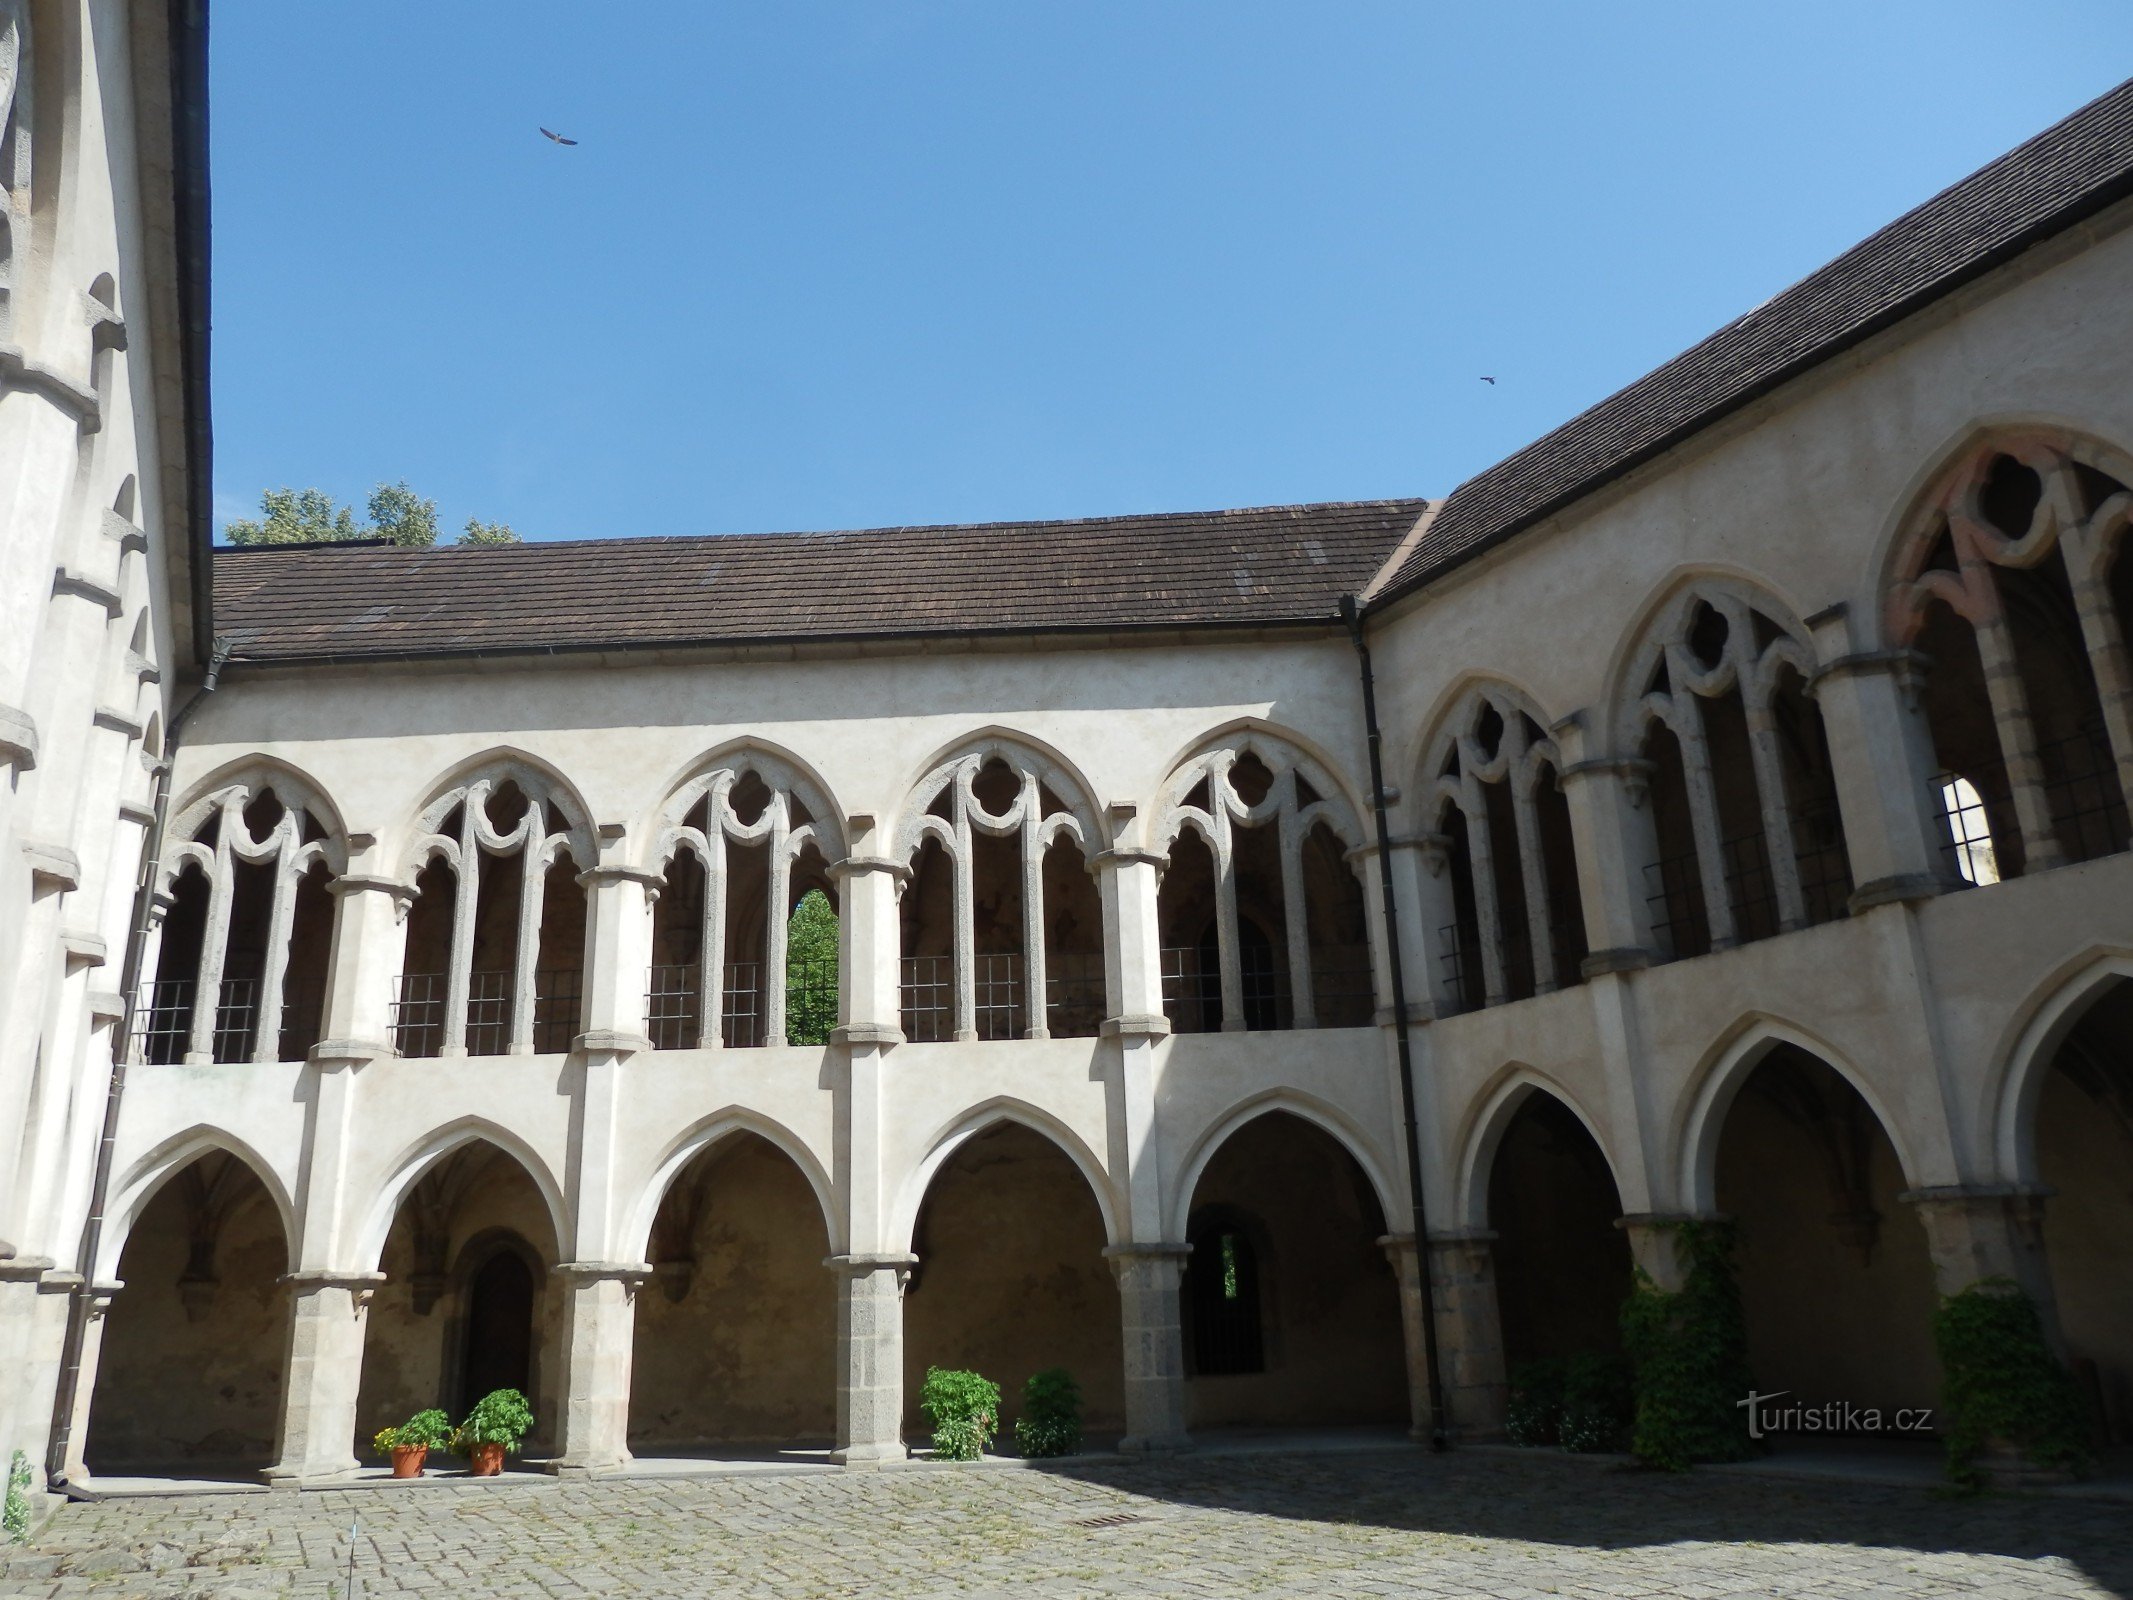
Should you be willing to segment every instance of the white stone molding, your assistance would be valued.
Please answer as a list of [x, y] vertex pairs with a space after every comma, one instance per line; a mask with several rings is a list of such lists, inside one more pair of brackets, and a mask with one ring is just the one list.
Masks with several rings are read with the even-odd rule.
[[[587, 871], [600, 864], [591, 829], [549, 779], [526, 763], [507, 761], [486, 765], [479, 775], [435, 798], [423, 811], [401, 876], [411, 890], [430, 861], [441, 858], [453, 871], [455, 896], [440, 1057], [465, 1056], [476, 913], [485, 857], [518, 854], [521, 884], [511, 986], [511, 1010], [507, 1030], [507, 1053], [517, 1055], [532, 1053], [536, 968], [548, 867], [564, 855]], [[515, 784], [528, 801], [525, 813], [508, 832], [492, 827], [484, 809], [489, 796], [507, 783]], [[458, 828], [451, 835], [440, 831], [456, 807], [460, 809]]]
[[[1434, 827], [1446, 803], [1457, 808], [1464, 819], [1483, 966], [1485, 1005], [1501, 1004], [1507, 992], [1503, 911], [1498, 902], [1493, 864], [1499, 848], [1515, 851], [1537, 995], [1549, 993], [1577, 976], [1557, 972], [1550, 913], [1550, 886], [1539, 831], [1538, 791], [1543, 772], [1553, 771], [1560, 785], [1563, 760], [1556, 743], [1545, 731], [1549, 723], [1525, 697], [1501, 683], [1484, 683], [1469, 689], [1431, 745], [1424, 825]], [[1514, 822], [1514, 838], [1494, 840], [1485, 789], [1495, 783], [1507, 786]], [[1492, 711], [1501, 724], [1493, 747], [1485, 742], [1484, 722]]]
[[[1785, 784], [1780, 738], [1772, 707], [1781, 672], [1790, 667], [1806, 687], [1816, 678], [1818, 662], [1806, 632], [1776, 600], [1736, 580], [1708, 576], [1682, 586], [1650, 624], [1631, 659], [1622, 718], [1624, 748], [1639, 748], [1651, 724], [1660, 723], [1674, 734], [1680, 749], [1702, 895], [1712, 949], [1732, 948], [1741, 938], [1728, 890], [1722, 825], [1705, 730], [1703, 703], [1738, 691], [1744, 709], [1766, 855], [1775, 890], [1780, 932], [1807, 926], [1808, 915], [1795, 847], [1794, 819]], [[1706, 666], [1690, 644], [1690, 635], [1705, 605], [1723, 619], [1727, 633], [1716, 662]], [[1657, 692], [1646, 688], [1663, 662], [1668, 688]], [[1758, 620], [1774, 634], [1766, 644], [1758, 639]]]
[[26, 0], [0, 0], [0, 344], [14, 338], [24, 267], [29, 257], [30, 226], [33, 84], [29, 74], [32, 61]]
[[[678, 853], [685, 850], [698, 860], [706, 877], [699, 949], [701, 995], [697, 1047], [722, 1048], [728, 882], [727, 846], [768, 845], [769, 890], [766, 896], [762, 994], [765, 1045], [778, 1046], [786, 1043], [786, 985], [772, 976], [785, 972], [793, 864], [812, 846], [829, 866], [843, 859], [844, 845], [835, 810], [818, 785], [794, 764], [762, 751], [744, 750], [732, 754], [678, 788], [663, 807], [649, 869], [663, 877]], [[751, 772], [769, 789], [769, 799], [753, 822], [743, 822], [732, 805], [733, 788]], [[700, 800], [706, 805], [705, 827], [698, 829], [685, 821]], [[797, 820], [795, 801], [808, 820]]]
[[[1216, 887], [1216, 925], [1224, 1032], [1245, 1029], [1241, 945], [1234, 846], [1235, 830], [1273, 824], [1277, 830], [1293, 1027], [1304, 1030], [1316, 1026], [1309, 940], [1303, 850], [1312, 829], [1323, 822], [1348, 852], [1363, 847], [1366, 836], [1342, 788], [1320, 764], [1285, 741], [1258, 730], [1244, 730], [1182, 763], [1163, 784], [1154, 813], [1151, 849], [1165, 859], [1187, 827], [1201, 835], [1213, 857]], [[1273, 774], [1273, 784], [1257, 804], [1247, 804], [1235, 788], [1230, 774], [1238, 761], [1249, 753]], [[1206, 807], [1188, 803], [1188, 797], [1204, 779], [1209, 793]], [[1300, 778], [1317, 796], [1306, 804], [1296, 788]]]
[[[266, 951], [252, 1055], [253, 1061], [277, 1060], [290, 937], [298, 884], [314, 864], [323, 863], [332, 874], [346, 870], [345, 842], [333, 831], [331, 807], [305, 783], [280, 769], [267, 769], [196, 797], [178, 813], [170, 832], [180, 842], [163, 853], [156, 891], [166, 901], [179, 874], [189, 865], [198, 865], [208, 883], [209, 901], [188, 1030], [187, 1063], [213, 1061], [215, 1025], [225, 967], [238, 864], [271, 864], [274, 873]], [[282, 801], [283, 814], [263, 837], [254, 835], [244, 819], [244, 810], [267, 788]], [[315, 819], [328, 830], [323, 838], [306, 841], [307, 819]], [[200, 839], [210, 822], [220, 819], [212, 845]]]
[[[957, 1041], [976, 1040], [975, 839], [980, 835], [1018, 839], [1024, 952], [1024, 1038], [1048, 1039], [1043, 864], [1046, 851], [1062, 837], [1072, 841], [1087, 862], [1092, 842], [1101, 838], [1092, 804], [1078, 779], [1044, 754], [1007, 739], [989, 738], [933, 768], [908, 795], [895, 838], [894, 859], [915, 872], [918, 855], [928, 838], [939, 842], [952, 872], [954, 1000], [953, 1029]], [[991, 812], [973, 791], [980, 772], [994, 761], [1003, 762], [1018, 780], [1016, 798], [1000, 813]], [[949, 815], [935, 816], [930, 808], [946, 792]], [[1065, 809], [1047, 811], [1043, 796], [1047, 790]]]
[[[1933, 601], [1944, 603], [1973, 630], [1992, 716], [2028, 873], [2061, 865], [2066, 859], [2053, 817], [2034, 719], [1996, 572], [2035, 567], [2056, 549], [2063, 558], [2122, 796], [2133, 805], [2133, 663], [2109, 587], [2112, 565], [2133, 518], [2133, 458], [2058, 431], [2032, 430], [1994, 436], [1968, 450], [1924, 502], [1898, 546], [1884, 604], [1887, 643], [1905, 649], [1918, 637]], [[2012, 536], [1993, 525], [1980, 500], [1994, 464], [2004, 456], [2037, 473], [2042, 490], [2025, 531]], [[2086, 511], [2077, 465], [2111, 479], [2118, 488]], [[1954, 552], [1955, 570], [1928, 567], [1944, 530]]]

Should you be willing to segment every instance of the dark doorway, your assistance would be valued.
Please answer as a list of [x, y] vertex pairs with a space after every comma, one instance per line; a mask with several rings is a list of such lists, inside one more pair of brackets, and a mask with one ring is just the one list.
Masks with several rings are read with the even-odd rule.
[[531, 1269], [517, 1253], [501, 1248], [481, 1265], [468, 1283], [465, 1342], [462, 1370], [462, 1403], [469, 1407], [494, 1390], [510, 1387], [530, 1396], [535, 1283]]
[[1249, 1236], [1235, 1220], [1216, 1217], [1202, 1221], [1192, 1232], [1190, 1264], [1183, 1279], [1188, 1297], [1194, 1371], [1199, 1374], [1220, 1375], [1262, 1372], [1265, 1368], [1257, 1255]]

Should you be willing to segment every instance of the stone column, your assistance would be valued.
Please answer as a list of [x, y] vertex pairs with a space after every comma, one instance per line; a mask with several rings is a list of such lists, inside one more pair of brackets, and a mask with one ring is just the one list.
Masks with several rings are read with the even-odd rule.
[[652, 1272], [650, 1265], [574, 1262], [557, 1268], [566, 1282], [569, 1301], [567, 1338], [564, 1355], [562, 1449], [553, 1469], [561, 1476], [584, 1476], [625, 1466], [631, 1459], [627, 1445], [636, 1293]]
[[367, 1312], [371, 1297], [384, 1276], [377, 1273], [310, 1271], [289, 1274], [282, 1280], [291, 1290], [282, 1411], [276, 1464], [265, 1472], [271, 1485], [293, 1487], [343, 1480], [358, 1470], [353, 1448]]
[[894, 860], [861, 851], [861, 846], [873, 847], [877, 830], [874, 817], [858, 814], [847, 819], [847, 832], [854, 853], [831, 867], [830, 874], [840, 887], [840, 946], [839, 955], [840, 1017], [839, 1042], [878, 1045], [901, 1043], [904, 1036], [900, 1028], [901, 930], [897, 906], [899, 886], [909, 874]]
[[1904, 1192], [1899, 1198], [1913, 1207], [1925, 1231], [1939, 1294], [1952, 1296], [1986, 1279], [2003, 1278], [2015, 1281], [2036, 1307], [2047, 1336], [2056, 1348], [2061, 1343], [2055, 1296], [2042, 1236], [2045, 1191], [2015, 1185], [1975, 1185], [1928, 1188]]
[[1444, 1390], [1447, 1426], [1464, 1439], [1493, 1437], [1502, 1434], [1507, 1400], [1507, 1377], [1492, 1247], [1496, 1234], [1483, 1230], [1432, 1234], [1430, 1241], [1431, 1284], [1435, 1308], [1440, 1381]]
[[1426, 1305], [1413, 1234], [1385, 1235], [1378, 1240], [1394, 1267], [1399, 1294], [1410, 1406], [1409, 1438], [1426, 1442], [1433, 1436], [1437, 1420], [1432, 1413], [1429, 1377], [1429, 1354], [1425, 1327]]
[[[403, 921], [414, 892], [394, 878], [352, 870], [329, 883], [329, 891], [337, 898], [320, 1048], [328, 1055], [372, 1058], [393, 1054], [393, 1007], [404, 957], [405, 936]], [[351, 857], [359, 859], [376, 848], [370, 835], [351, 836]]]
[[1122, 1321], [1127, 1432], [1119, 1447], [1123, 1454], [1177, 1453], [1193, 1448], [1186, 1426], [1180, 1283], [1189, 1252], [1188, 1245], [1168, 1243], [1148, 1245], [1132, 1244], [1109, 1247], [1104, 1253], [1111, 1263], [1119, 1285]]
[[85, 1459], [95, 1386], [106, 1320], [113, 1298], [125, 1286], [121, 1280], [110, 1280], [96, 1283], [88, 1293], [78, 1381], [72, 1399], [67, 1453], [61, 1468], [69, 1484], [87, 1484], [92, 1476]]
[[1650, 762], [1637, 758], [1611, 758], [1600, 751], [1598, 731], [1587, 726], [1588, 713], [1579, 712], [1556, 723], [1551, 731], [1565, 760], [1559, 778], [1569, 814], [1588, 946], [1584, 974], [1638, 969], [1651, 963], [1657, 948], [1645, 869], [1659, 858], [1656, 832], [1649, 797]]
[[1942, 848], [1945, 838], [1933, 782], [1937, 766], [1920, 694], [1926, 663], [1908, 650], [1857, 651], [1845, 607], [1839, 604], [1808, 620], [1825, 664], [1815, 675], [1810, 688], [1822, 716], [1855, 886], [1850, 903], [1854, 912], [1893, 901], [1931, 897], [1958, 881]]
[[1714, 1215], [1702, 1216], [1685, 1213], [1633, 1213], [1618, 1218], [1614, 1225], [1625, 1233], [1631, 1248], [1634, 1267], [1641, 1270], [1662, 1293], [1678, 1293], [1685, 1286], [1688, 1265], [1682, 1259], [1678, 1230], [1682, 1224], [1690, 1222], [1716, 1222], [1723, 1219]]
[[[622, 865], [607, 864], [581, 873], [577, 881], [588, 889], [585, 958], [586, 969], [578, 1046], [584, 1049], [587, 1040], [601, 1041], [600, 1047], [630, 1051], [650, 1048], [644, 1035], [652, 934], [651, 902], [664, 882], [658, 875]], [[611, 828], [602, 827], [603, 855], [611, 842], [620, 854], [619, 838], [610, 841]]]
[[917, 1257], [901, 1254], [833, 1255], [824, 1264], [839, 1276], [837, 1437], [832, 1459], [848, 1467], [866, 1468], [903, 1460], [909, 1455], [901, 1435], [903, 1408], [903, 1289]]

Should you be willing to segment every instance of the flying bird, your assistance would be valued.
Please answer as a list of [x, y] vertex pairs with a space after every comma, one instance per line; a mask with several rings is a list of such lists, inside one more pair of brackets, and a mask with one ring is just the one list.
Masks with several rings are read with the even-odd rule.
[[578, 144], [577, 140], [562, 136], [543, 126], [538, 129], [546, 138], [559, 145], [568, 146], [574, 146]]
[[1496, 385], [1497, 379], [1492, 376], [1482, 376], [1479, 380], [1492, 386]]

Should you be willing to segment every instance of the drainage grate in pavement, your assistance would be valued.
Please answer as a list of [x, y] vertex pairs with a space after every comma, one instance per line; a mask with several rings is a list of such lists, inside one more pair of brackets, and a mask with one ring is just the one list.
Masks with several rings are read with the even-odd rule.
[[1086, 1529], [1101, 1530], [1148, 1522], [1155, 1520], [1139, 1513], [1117, 1512], [1077, 1519], [1073, 1525]]

